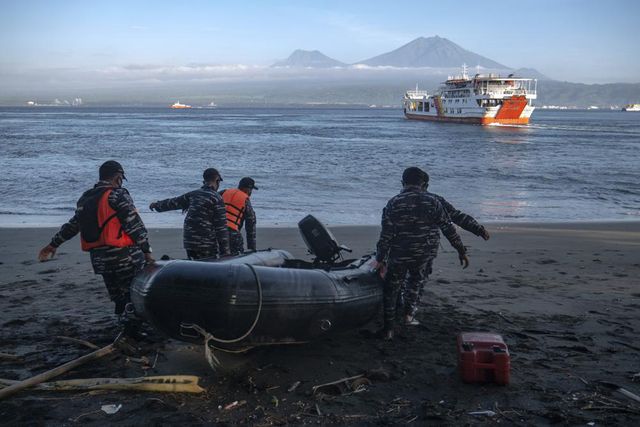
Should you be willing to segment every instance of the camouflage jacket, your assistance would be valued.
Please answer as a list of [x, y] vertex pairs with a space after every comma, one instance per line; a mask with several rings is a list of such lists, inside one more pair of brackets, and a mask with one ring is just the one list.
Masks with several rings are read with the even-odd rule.
[[[129, 193], [125, 188], [113, 188], [108, 198], [108, 203], [115, 211], [123, 229], [132, 239], [137, 246], [121, 248], [104, 248], [91, 250], [91, 260], [96, 274], [102, 274], [115, 271], [133, 262], [138, 265], [144, 263], [142, 252], [147, 253], [151, 251], [148, 241], [148, 233], [140, 217]], [[53, 247], [58, 247], [64, 242], [74, 237], [80, 232], [79, 213], [77, 209], [73, 217], [61, 227], [59, 231], [52, 239], [50, 243]], [[112, 184], [100, 180], [92, 189], [84, 193], [77, 202], [77, 207], [79, 208], [84, 205], [86, 196], [98, 188], [109, 188]]]
[[436, 198], [441, 204], [453, 223], [477, 236], [482, 236], [485, 231], [484, 227], [481, 225], [471, 216], [458, 210], [443, 197], [436, 194], [427, 192], [427, 194]]
[[160, 212], [181, 209], [186, 212], [183, 234], [183, 245], [186, 250], [212, 250], [222, 254], [229, 254], [229, 237], [226, 222], [226, 213], [224, 203], [221, 196], [209, 186], [203, 185], [201, 188], [187, 193], [175, 198], [167, 199], [156, 202], [156, 210]]
[[437, 198], [423, 191], [418, 187], [408, 186], [401, 193], [390, 199], [383, 211], [382, 218], [382, 227], [379, 240], [377, 244], [376, 259], [381, 261], [388, 257], [390, 261], [403, 262], [423, 262], [436, 257], [439, 243], [440, 230], [458, 252], [466, 252], [463, 244], [449, 216]]
[[[239, 226], [240, 231], [245, 225], [245, 230], [247, 242], [247, 248], [250, 250], [256, 250], [256, 221], [257, 223], [256, 215], [251, 203], [250, 198], [247, 198], [246, 202], [245, 207], [243, 218]], [[221, 196], [226, 190], [224, 190], [220, 192]]]

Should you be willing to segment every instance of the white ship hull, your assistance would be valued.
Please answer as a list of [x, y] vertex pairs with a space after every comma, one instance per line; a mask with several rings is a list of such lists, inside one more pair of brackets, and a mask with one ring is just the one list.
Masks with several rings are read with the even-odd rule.
[[536, 98], [536, 81], [532, 79], [516, 78], [511, 76], [502, 78], [494, 75], [484, 76], [478, 75], [469, 79], [464, 71], [461, 77], [449, 78], [435, 95], [430, 95], [424, 91], [407, 91], [403, 100], [404, 114], [408, 119], [419, 120], [462, 123], [469, 123], [485, 125], [495, 124], [522, 125], [528, 124], [531, 116], [535, 108], [532, 104], [532, 100]]

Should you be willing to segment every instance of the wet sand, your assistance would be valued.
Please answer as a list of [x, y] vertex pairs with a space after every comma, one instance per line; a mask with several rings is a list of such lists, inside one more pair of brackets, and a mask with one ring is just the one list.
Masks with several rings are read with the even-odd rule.
[[[444, 240], [418, 314], [421, 325], [407, 328], [390, 344], [375, 336], [379, 323], [302, 346], [261, 349], [231, 362], [244, 365], [232, 373], [213, 372], [205, 360], [202, 347], [171, 341], [142, 344], [127, 357], [121, 351], [80, 367], [58, 378], [135, 377], [163, 374], [198, 374], [207, 393], [198, 395], [103, 391], [83, 392], [49, 392], [26, 390], [0, 402], [0, 420], [6, 425], [140, 424], [169, 423], [184, 424], [247, 423], [255, 425], [292, 424], [472, 424], [476, 423], [531, 424], [640, 424], [640, 404], [597, 382], [607, 380], [640, 396], [640, 222], [557, 224], [490, 224], [491, 240], [487, 242], [465, 232], [460, 232], [470, 251], [471, 267], [462, 271], [452, 250]], [[102, 347], [112, 341], [118, 331], [102, 280], [92, 272], [88, 256], [80, 251], [78, 240], [65, 243], [54, 260], [38, 264], [36, 254], [56, 230], [44, 228], [0, 229], [0, 378], [16, 380], [27, 378], [92, 351], [55, 336], [65, 336], [86, 340]], [[455, 334], [462, 331], [494, 331], [503, 334], [512, 354], [512, 383], [508, 386], [462, 384], [456, 370]], [[296, 228], [259, 228], [258, 247], [282, 248], [306, 258], [306, 248]], [[339, 241], [354, 249], [354, 257], [371, 252], [378, 237], [378, 227], [332, 227]], [[183, 257], [180, 229], [155, 229], [149, 233], [155, 256]], [[313, 396], [312, 386], [364, 373], [371, 382], [362, 389], [342, 395]], [[101, 405], [122, 403], [122, 408], [112, 416], [100, 411]], [[472, 412], [490, 410], [494, 415], [468, 415]], [[223, 407], [236, 401], [240, 403], [227, 411]]]

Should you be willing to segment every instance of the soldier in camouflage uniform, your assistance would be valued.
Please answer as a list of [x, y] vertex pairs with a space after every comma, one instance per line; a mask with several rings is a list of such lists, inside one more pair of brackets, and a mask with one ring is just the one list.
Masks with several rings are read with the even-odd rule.
[[[418, 305], [421, 299], [428, 278], [432, 272], [432, 267], [434, 258], [430, 258], [425, 267], [424, 280], [420, 282], [414, 282], [413, 286], [406, 282], [401, 293], [400, 297], [399, 305], [402, 306], [406, 314], [405, 323], [412, 325], [416, 325], [420, 323], [414, 318], [418, 310]], [[423, 188], [427, 194], [436, 198], [441, 204], [453, 223], [465, 230], [470, 232], [475, 235], [481, 237], [485, 240], [489, 240], [490, 236], [487, 230], [471, 216], [458, 210], [442, 196], [432, 193], [426, 191], [429, 183], [429, 175], [424, 171], [425, 181]]]
[[[77, 209], [74, 215], [39, 253], [40, 262], [53, 257], [58, 247], [64, 242], [81, 233], [83, 250], [89, 250], [94, 273], [102, 275], [111, 300], [115, 303], [115, 313], [122, 316], [126, 305], [130, 300], [130, 285], [136, 273], [147, 263], [155, 262], [151, 255], [151, 248], [148, 242], [147, 231], [136, 209], [129, 193], [122, 185], [123, 180], [126, 180], [122, 166], [117, 161], [107, 161], [100, 167], [98, 183], [90, 190], [84, 193], [77, 203]], [[89, 239], [87, 222], [93, 220], [98, 226], [96, 239]], [[96, 207], [100, 199], [98, 208], [113, 213], [100, 225], [100, 213], [96, 221]], [[92, 219], [87, 217], [93, 215]]]
[[424, 282], [427, 263], [437, 256], [439, 241], [439, 231], [441, 230], [452, 246], [457, 250], [461, 264], [466, 268], [469, 262], [466, 254], [466, 250], [449, 217], [441, 204], [434, 196], [427, 194], [424, 190], [425, 173], [418, 168], [410, 167], [405, 170], [402, 177], [403, 189], [401, 193], [390, 199], [382, 214], [382, 227], [376, 251], [377, 267], [382, 269], [386, 266], [383, 297], [384, 307], [384, 331], [385, 339], [393, 339], [396, 317], [396, 306], [401, 288], [406, 279], [408, 287], [418, 287], [420, 282]]
[[186, 214], [183, 232], [183, 244], [189, 259], [195, 260], [207, 258], [214, 258], [219, 255], [224, 256], [230, 253], [225, 207], [222, 198], [217, 191], [222, 178], [218, 171], [213, 168], [207, 168], [203, 174], [203, 184], [201, 188], [182, 195], [178, 197], [154, 202], [150, 204], [149, 209], [161, 212], [182, 209]]
[[238, 255], [244, 253], [244, 243], [241, 231], [244, 225], [247, 240], [247, 249], [251, 251], [256, 251], [256, 216], [251, 203], [250, 198], [253, 190], [259, 189], [255, 184], [255, 180], [249, 177], [245, 177], [240, 180], [237, 189], [230, 189], [224, 190], [220, 193], [225, 204], [227, 224], [229, 232], [231, 255]]

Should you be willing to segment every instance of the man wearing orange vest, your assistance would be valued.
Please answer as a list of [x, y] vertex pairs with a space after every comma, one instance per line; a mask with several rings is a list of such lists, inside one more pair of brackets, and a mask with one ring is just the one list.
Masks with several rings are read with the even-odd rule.
[[77, 202], [77, 208], [74, 215], [39, 253], [39, 260], [44, 261], [53, 256], [60, 245], [80, 233], [82, 250], [89, 252], [95, 274], [101, 274], [111, 299], [115, 304], [115, 313], [122, 316], [126, 304], [130, 302], [130, 285], [136, 273], [142, 269], [146, 263], [155, 262], [151, 255], [152, 251], [148, 241], [146, 229], [127, 190], [121, 186], [126, 179], [122, 166], [118, 162], [111, 160], [102, 164], [99, 170], [99, 181], [93, 188], [85, 192]]
[[246, 225], [245, 229], [248, 250], [252, 251], [256, 251], [256, 217], [250, 201], [250, 197], [253, 189], [258, 189], [253, 179], [249, 177], [244, 177], [240, 181], [237, 189], [227, 189], [222, 191], [221, 194], [225, 204], [227, 224], [229, 234], [231, 253], [237, 255], [244, 252], [244, 244], [241, 232], [243, 225]]

